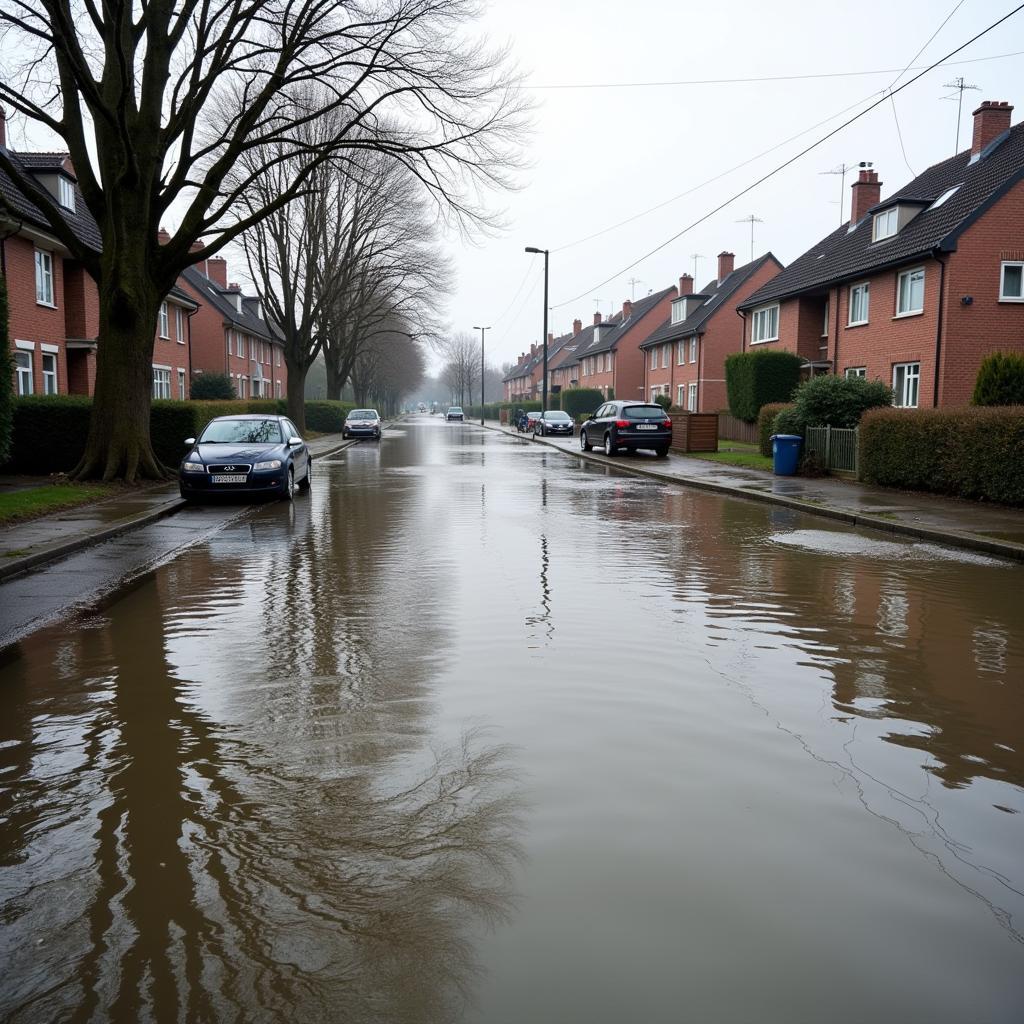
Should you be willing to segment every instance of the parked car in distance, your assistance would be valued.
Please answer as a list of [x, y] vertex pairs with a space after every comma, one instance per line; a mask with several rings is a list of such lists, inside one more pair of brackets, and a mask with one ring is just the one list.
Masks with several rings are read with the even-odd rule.
[[192, 501], [217, 495], [231, 494], [236, 496], [292, 498], [296, 488], [306, 490], [310, 488], [312, 459], [306, 446], [293, 423], [284, 416], [251, 415], [214, 417], [206, 426], [198, 439], [190, 438], [184, 442], [190, 447], [179, 466], [179, 485], [182, 498]]
[[580, 446], [583, 451], [590, 451], [592, 447], [602, 447], [607, 456], [612, 456], [621, 450], [635, 451], [641, 449], [652, 450], [660, 457], [667, 457], [672, 437], [672, 421], [660, 405], [635, 401], [616, 400], [604, 403], [580, 428]]
[[574, 429], [573, 419], [565, 412], [560, 410], [546, 410], [534, 421], [533, 432], [535, 436], [539, 433], [541, 437], [550, 435], [555, 436], [572, 436]]
[[464, 413], [462, 408], [457, 406], [453, 406], [448, 408], [446, 415], [446, 421], [465, 421]]
[[380, 441], [382, 430], [381, 419], [376, 409], [354, 409], [348, 414], [343, 425], [343, 438], [356, 437], [371, 437]]

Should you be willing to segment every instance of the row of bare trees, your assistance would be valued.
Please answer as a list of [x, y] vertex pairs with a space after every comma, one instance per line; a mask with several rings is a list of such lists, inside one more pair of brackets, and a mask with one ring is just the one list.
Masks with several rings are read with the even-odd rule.
[[[133, 480], [163, 477], [149, 437], [152, 354], [159, 306], [182, 272], [243, 237], [254, 270], [265, 265], [275, 288], [262, 287], [269, 310], [282, 326], [289, 355], [289, 412], [302, 420], [301, 382], [314, 353], [356, 329], [350, 311], [357, 308], [374, 330], [405, 317], [403, 305], [428, 279], [336, 279], [343, 261], [324, 260], [323, 245], [334, 255], [350, 244], [376, 247], [378, 234], [353, 227], [354, 191], [372, 193], [384, 174], [397, 190], [419, 185], [439, 222], [468, 232], [491, 222], [483, 203], [489, 190], [510, 186], [528, 113], [506, 53], [484, 45], [467, 30], [479, 12], [473, 0], [106, 0], [0, 0], [0, 33], [9, 62], [0, 84], [0, 104], [55, 136], [70, 154], [85, 204], [100, 230], [94, 241], [45, 188], [22, 175], [0, 148], [0, 167], [45, 218], [57, 239], [97, 282], [100, 304], [97, 376], [89, 437], [75, 476]], [[354, 358], [352, 345], [341, 342], [332, 357], [335, 382]], [[159, 242], [160, 225], [173, 216], [179, 224], [166, 245]], [[329, 192], [337, 204], [345, 190], [344, 213], [318, 199]], [[261, 224], [290, 220], [260, 241]], [[305, 226], [297, 232], [291, 220], [293, 204]], [[18, 214], [5, 200], [0, 212]]]

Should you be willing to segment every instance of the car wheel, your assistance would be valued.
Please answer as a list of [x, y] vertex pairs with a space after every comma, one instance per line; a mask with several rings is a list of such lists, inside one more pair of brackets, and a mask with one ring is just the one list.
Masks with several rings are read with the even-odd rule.
[[616, 454], [617, 450], [613, 444], [610, 432], [605, 434], [604, 443], [604, 454], [608, 457], [612, 457]]
[[669, 450], [667, 446], [663, 446], [656, 449], [656, 455], [660, 458], [664, 458], [668, 456]]
[[583, 452], [591, 452], [591, 446], [587, 440], [587, 435], [585, 430], [581, 430], [580, 437], [580, 447]]
[[294, 467], [289, 467], [282, 489], [280, 496], [287, 501], [293, 500], [295, 491], [294, 471]]
[[307, 462], [307, 470], [305, 476], [298, 486], [301, 491], [309, 491], [311, 487], [311, 477], [313, 460], [310, 457]]

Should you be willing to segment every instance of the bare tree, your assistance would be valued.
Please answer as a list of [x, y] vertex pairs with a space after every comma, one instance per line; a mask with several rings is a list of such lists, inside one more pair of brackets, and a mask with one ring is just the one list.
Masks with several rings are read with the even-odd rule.
[[420, 346], [404, 331], [392, 332], [384, 330], [376, 333], [371, 343], [364, 346], [354, 362], [351, 377], [356, 403], [360, 405], [374, 404], [386, 415], [393, 415], [397, 410], [401, 399], [413, 391], [423, 379], [425, 363]]
[[[85, 205], [98, 226], [102, 245], [92, 246], [76, 229], [75, 220], [43, 186], [19, 174], [2, 149], [0, 166], [46, 218], [54, 235], [97, 281], [100, 303], [97, 379], [89, 436], [75, 476], [135, 479], [163, 476], [149, 439], [152, 352], [159, 306], [183, 269], [213, 255], [238, 235], [308, 191], [318, 166], [340, 152], [379, 151], [402, 163], [459, 227], [486, 222], [482, 193], [493, 186], [508, 186], [526, 110], [504, 54], [465, 38], [465, 27], [478, 12], [472, 0], [148, 0], [0, 0], [0, 30], [8, 52], [21, 55], [17, 70], [0, 81], [0, 102], [61, 138], [71, 157]], [[307, 156], [301, 170], [262, 205], [239, 209], [249, 181], [233, 172], [245, 158], [250, 166], [271, 167], [295, 154]], [[296, 130], [331, 111], [337, 115], [333, 133], [309, 147]], [[315, 81], [326, 98], [323, 108], [300, 111], [295, 99]], [[166, 245], [160, 245], [158, 231], [174, 208], [180, 224]]]
[[449, 387], [453, 401], [458, 397], [458, 404], [464, 406], [472, 400], [474, 389], [480, 378], [480, 341], [474, 335], [467, 333], [458, 333], [443, 341], [441, 348], [445, 361], [442, 371], [442, 380]]

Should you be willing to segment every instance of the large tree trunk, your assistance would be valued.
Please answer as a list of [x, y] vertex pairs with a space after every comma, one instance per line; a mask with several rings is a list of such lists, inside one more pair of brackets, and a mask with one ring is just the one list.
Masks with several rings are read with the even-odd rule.
[[123, 258], [116, 263], [105, 256], [99, 291], [99, 331], [96, 380], [88, 437], [83, 455], [71, 475], [75, 479], [123, 479], [131, 485], [146, 479], [167, 479], [172, 472], [159, 463], [152, 447], [150, 435], [150, 412], [153, 381], [152, 360], [157, 319], [161, 298], [147, 279], [142, 260]]
[[305, 413], [305, 383], [308, 367], [303, 363], [297, 365], [286, 350], [286, 364], [288, 373], [287, 382], [287, 415], [303, 436], [306, 432]]
[[326, 396], [328, 400], [340, 401], [343, 388], [346, 383], [340, 360], [330, 355], [325, 345], [324, 354], [326, 373]]

